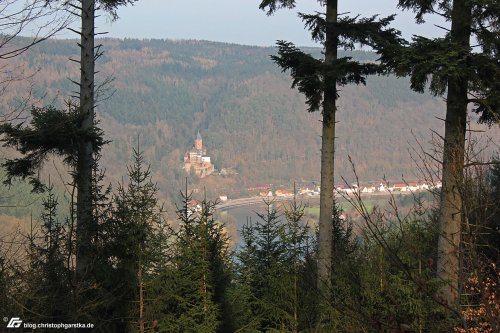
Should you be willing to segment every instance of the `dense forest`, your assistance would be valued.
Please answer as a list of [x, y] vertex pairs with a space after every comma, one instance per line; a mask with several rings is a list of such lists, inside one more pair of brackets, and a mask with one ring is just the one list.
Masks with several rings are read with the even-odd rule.
[[[96, 19], [102, 12], [117, 20], [117, 10], [138, 0], [22, 1], [4, 1], [0, 10], [0, 139], [2, 143], [0, 179], [0, 293], [1, 331], [189, 332], [217, 333], [298, 332], [421, 332], [488, 333], [500, 331], [500, 167], [498, 145], [500, 116], [499, 3], [481, 0], [398, 0], [398, 7], [414, 12], [416, 23], [424, 23], [423, 15], [438, 13], [450, 22], [450, 30], [441, 38], [414, 37], [408, 42], [391, 25], [395, 16], [365, 18], [339, 12], [338, 1], [320, 0], [325, 13], [298, 14], [320, 48], [303, 48], [279, 39], [276, 49], [191, 40], [97, 39]], [[246, 186], [293, 188], [286, 202], [268, 195], [242, 226], [218, 202], [247, 193]], [[419, 180], [433, 183], [423, 192], [400, 192], [379, 184], [377, 199], [364, 197], [359, 183], [405, 182]], [[317, 186], [319, 177], [319, 207], [311, 207], [297, 196], [297, 183]], [[271, 16], [278, 10], [295, 9], [295, 0], [263, 0], [256, 6]], [[81, 27], [68, 28], [79, 35], [79, 40], [59, 40], [50, 38], [75, 19]], [[197, 179], [198, 165], [212, 167], [203, 147], [219, 172]], [[183, 153], [191, 147], [197, 137], [186, 163], [196, 164], [188, 174], [182, 169]], [[43, 20], [33, 38], [20, 37], [22, 31]], [[358, 183], [347, 191], [336, 191], [335, 183]], [[319, 211], [317, 222], [308, 218]]]
[[399, 199], [393, 197], [386, 208], [369, 207], [359, 198], [353, 197], [350, 202], [365, 222], [360, 224], [341, 217], [343, 211], [337, 205], [334, 217], [331, 298], [324, 298], [317, 290], [317, 231], [314, 224], [306, 223], [305, 206], [295, 199], [281, 206], [270, 200], [264, 200], [264, 209], [258, 211], [238, 232], [239, 246], [229, 236], [232, 221], [215, 212], [215, 202], [204, 198], [196, 207], [192, 205], [192, 191], [187, 187], [179, 193], [176, 220], [168, 219], [158, 198], [158, 188], [151, 176], [153, 171], [140, 150], [134, 150], [128, 169], [128, 182], [111, 189], [99, 180], [95, 205], [99, 228], [93, 255], [94, 269], [90, 285], [78, 286], [72, 281], [74, 258], [71, 253], [75, 240], [73, 219], [51, 186], [42, 197], [43, 207], [29, 231], [3, 231], [1, 242], [1, 311], [9, 318], [20, 318], [27, 324], [57, 323], [63, 326], [39, 326], [35, 331], [52, 332], [54, 327], [71, 331], [74, 323], [90, 324], [98, 332], [275, 332], [320, 332], [463, 332], [463, 324], [473, 332], [494, 332], [498, 324], [498, 286], [495, 263], [498, 259], [498, 234], [492, 233], [499, 221], [500, 167], [476, 168], [466, 178], [470, 188], [467, 209], [470, 225], [465, 234], [464, 303], [468, 306], [456, 313], [433, 295], [444, 283], [434, 277], [436, 224], [433, 206], [418, 196], [405, 198], [413, 202], [412, 208], [403, 212], [394, 203]]
[[[205, 147], [217, 169], [234, 168], [238, 174], [234, 180], [212, 180], [222, 185], [213, 194], [239, 194], [243, 188], [273, 183], [291, 186], [294, 181], [319, 181], [320, 129], [319, 114], [307, 114], [303, 98], [297, 91], [290, 89], [290, 81], [270, 60], [269, 56], [276, 53], [276, 49], [198, 41], [140, 40], [101, 39], [105, 53], [97, 62], [98, 69], [97, 80], [101, 82], [112, 76], [113, 81], [105, 86], [97, 107], [100, 124], [111, 141], [104, 149], [101, 163], [106, 169], [108, 178], [118, 181], [138, 135], [146, 155], [150, 161], [164, 197], [174, 198], [184, 179], [185, 173], [181, 168], [184, 152], [192, 147], [197, 131], [201, 133]], [[444, 105], [442, 99], [410, 91], [408, 79], [403, 78], [375, 76], [368, 78], [366, 86], [343, 87], [339, 104], [336, 174], [354, 182], [348, 155], [353, 159], [360, 181], [380, 181], [384, 179], [394, 182], [422, 180], [409, 151], [421, 144], [428, 149], [432, 131], [441, 132], [444, 124], [440, 119]], [[76, 68], [68, 59], [78, 57], [78, 50], [75, 40], [49, 40], [36, 46], [27, 53], [12, 60], [15, 65], [29, 73], [34, 72], [33, 99], [43, 97], [44, 102], [57, 100], [60, 106], [73, 88], [71, 81], [77, 75]], [[371, 52], [357, 51], [349, 55], [363, 61], [373, 61], [377, 56]], [[1, 98], [15, 104], [19, 89], [11, 89]], [[486, 134], [498, 138], [498, 131], [494, 128]], [[319, 57], [320, 49], [306, 49]]]

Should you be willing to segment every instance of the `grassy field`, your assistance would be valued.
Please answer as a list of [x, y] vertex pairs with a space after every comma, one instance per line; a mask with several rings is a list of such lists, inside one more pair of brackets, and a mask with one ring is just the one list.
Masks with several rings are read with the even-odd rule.
[[[355, 210], [353, 206], [348, 202], [341, 202], [337, 204], [341, 207], [342, 211], [348, 214], [351, 213]], [[313, 206], [311, 207], [306, 207], [305, 210], [305, 214], [314, 216], [319, 217], [319, 206]], [[374, 208], [375, 204], [375, 202], [368, 200], [363, 200], [364, 204], [367, 210], [370, 211]]]

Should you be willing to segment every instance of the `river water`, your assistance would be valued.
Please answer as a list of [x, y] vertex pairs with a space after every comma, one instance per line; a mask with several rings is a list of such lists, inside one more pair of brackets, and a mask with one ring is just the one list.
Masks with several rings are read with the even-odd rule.
[[[260, 204], [255, 204], [247, 206], [243, 206], [227, 209], [221, 212], [216, 212], [216, 218], [225, 223], [226, 228], [231, 239], [231, 243], [234, 245], [238, 244], [240, 240], [240, 232], [243, 226], [247, 223], [254, 223], [260, 219], [257, 214], [264, 214], [266, 210], [266, 206], [263, 202]], [[289, 204], [289, 202], [276, 202], [275, 207], [281, 215], [280, 218], [282, 221], [286, 218], [282, 215], [284, 210]], [[312, 214], [306, 214], [303, 219], [304, 223], [307, 223], [313, 227], [317, 222], [317, 217]], [[307, 199], [302, 203], [306, 207], [317, 206], [319, 205], [319, 199]]]

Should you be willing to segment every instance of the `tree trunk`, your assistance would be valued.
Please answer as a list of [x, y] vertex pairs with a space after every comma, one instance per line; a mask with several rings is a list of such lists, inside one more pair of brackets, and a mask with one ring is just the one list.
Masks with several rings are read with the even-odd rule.
[[[82, 138], [78, 144], [78, 157], [76, 173], [77, 195], [77, 242], [76, 267], [77, 279], [83, 280], [89, 269], [90, 261], [92, 238], [96, 232], [92, 215], [92, 173], [94, 160], [92, 143]], [[82, 22], [80, 47], [81, 53], [80, 64], [81, 68], [80, 87], [80, 111], [83, 117], [81, 127], [83, 132], [91, 130], [94, 122], [94, 76], [95, 70], [94, 47], [94, 38], [95, 0], [81, 0], [81, 24]]]
[[[320, 212], [319, 225], [319, 242], [318, 265], [318, 286], [324, 297], [329, 298], [332, 255], [332, 220], [334, 200], [333, 196], [334, 184], [335, 119], [336, 107], [336, 79], [335, 75], [331, 73], [325, 77], [322, 131], [321, 166]], [[325, 47], [325, 64], [332, 64], [337, 58], [337, 37], [333, 29], [327, 28]], [[326, 2], [326, 19], [327, 23], [333, 23], [337, 22], [337, 0], [330, 0]]]
[[[466, 75], [455, 75], [448, 79], [447, 109], [445, 125], [445, 132], [443, 156], [441, 197], [439, 219], [438, 253], [437, 264], [437, 276], [447, 284], [438, 291], [438, 296], [447, 304], [451, 306], [458, 306], [459, 294], [459, 279], [460, 267], [459, 262], [462, 216], [463, 216], [462, 203], [463, 177], [467, 109], [467, 89], [468, 83]], [[455, 0], [453, 4], [452, 15], [451, 38], [453, 42], [466, 48], [465, 52], [469, 52], [471, 30], [471, 8], [467, 0]], [[466, 55], [463, 55], [464, 65]], [[462, 68], [462, 73], [466, 71]]]
[[145, 331], [144, 309], [144, 304], [143, 287], [142, 266], [142, 246], [139, 246], [139, 254], [138, 269], [138, 273], [139, 295], [139, 331], [140, 333], [144, 333]]

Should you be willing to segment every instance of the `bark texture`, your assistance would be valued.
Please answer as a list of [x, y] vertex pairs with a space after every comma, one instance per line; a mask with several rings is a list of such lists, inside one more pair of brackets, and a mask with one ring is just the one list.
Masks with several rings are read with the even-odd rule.
[[[77, 239], [76, 270], [77, 276], [80, 280], [84, 278], [88, 271], [91, 261], [91, 243], [96, 231], [95, 222], [92, 216], [92, 175], [94, 159], [92, 143], [87, 139], [82, 139], [78, 144], [78, 157], [76, 173], [77, 193]], [[81, 53], [80, 64], [80, 111], [83, 115], [81, 126], [82, 131], [91, 131], [94, 124], [94, 83], [95, 63], [94, 42], [95, 0], [81, 0], [81, 36], [80, 49]]]
[[[462, 205], [464, 156], [468, 98], [467, 94], [468, 80], [464, 69], [448, 78], [447, 107], [443, 156], [442, 175], [442, 187], [439, 218], [438, 253], [437, 266], [437, 276], [447, 284], [439, 290], [439, 297], [450, 306], [458, 306], [459, 296], [460, 256], [461, 228], [463, 213]], [[452, 42], [465, 47], [464, 52], [469, 52], [471, 31], [471, 8], [467, 0], [454, 0], [453, 5], [451, 34]], [[467, 55], [463, 54], [463, 60], [465, 61]]]
[[[328, 297], [329, 291], [331, 271], [332, 253], [332, 220], [334, 200], [333, 194], [334, 186], [334, 164], [335, 142], [335, 129], [336, 97], [337, 93], [336, 86], [336, 76], [332, 73], [328, 73], [325, 77], [323, 108], [321, 162], [321, 182], [320, 205], [319, 230], [318, 277], [318, 285], [324, 296]], [[325, 64], [328, 65], [333, 63], [337, 58], [337, 36], [332, 28], [327, 28], [325, 46]], [[330, 0], [326, 2], [326, 19], [327, 23], [337, 23], [337, 0]]]

